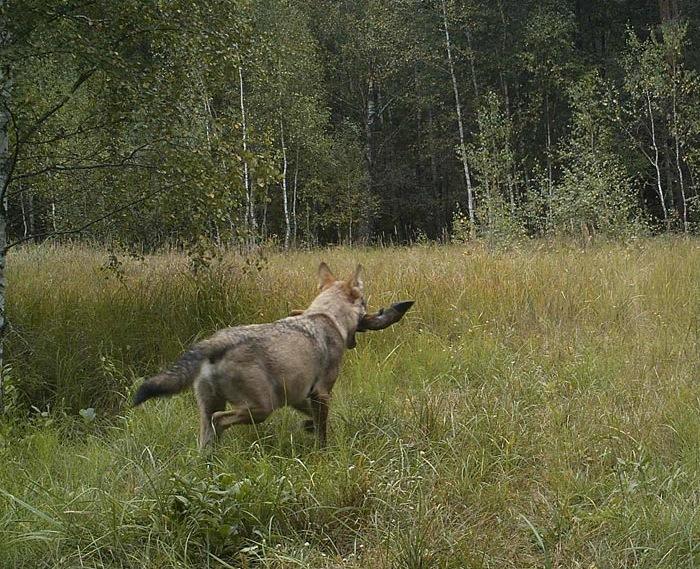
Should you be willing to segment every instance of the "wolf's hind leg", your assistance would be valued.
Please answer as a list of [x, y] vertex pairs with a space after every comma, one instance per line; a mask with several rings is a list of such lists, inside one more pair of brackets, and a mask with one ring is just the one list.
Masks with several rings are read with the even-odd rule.
[[213, 414], [211, 421], [217, 435], [219, 435], [225, 430], [231, 426], [237, 424], [255, 424], [263, 422], [271, 413], [272, 409], [265, 407], [250, 407], [246, 408], [236, 408], [226, 411], [220, 411]]
[[212, 425], [212, 417], [215, 413], [223, 411], [226, 407], [226, 401], [211, 391], [206, 385], [200, 384], [196, 386], [195, 392], [200, 415], [200, 432], [199, 447], [202, 451], [213, 442], [216, 437], [216, 433]]

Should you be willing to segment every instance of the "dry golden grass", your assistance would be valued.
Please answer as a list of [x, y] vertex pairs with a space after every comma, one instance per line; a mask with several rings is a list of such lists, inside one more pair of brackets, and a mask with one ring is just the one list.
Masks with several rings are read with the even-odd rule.
[[[496, 252], [478, 245], [372, 249], [338, 249], [277, 254], [256, 261], [228, 254], [197, 276], [188, 271], [187, 258], [173, 252], [125, 261], [117, 273], [100, 270], [107, 253], [80, 246], [26, 248], [11, 255], [9, 292], [11, 385], [16, 406], [1, 425], [0, 516], [0, 556], [9, 566], [178, 567], [228, 566], [299, 567], [693, 567], [700, 562], [699, 474], [700, 440], [700, 241], [677, 239], [579, 248], [534, 243]], [[277, 413], [265, 424], [231, 431], [210, 460], [195, 452], [196, 414], [190, 395], [159, 402], [135, 413], [127, 403], [134, 384], [172, 359], [186, 344], [222, 326], [276, 319], [311, 301], [316, 267], [321, 258], [342, 275], [362, 261], [371, 308], [410, 298], [417, 304], [401, 323], [380, 333], [366, 333], [346, 359], [331, 412], [331, 447], [319, 452], [292, 412]], [[97, 420], [82, 419], [78, 410], [94, 406]], [[39, 407], [26, 416], [29, 402]]]

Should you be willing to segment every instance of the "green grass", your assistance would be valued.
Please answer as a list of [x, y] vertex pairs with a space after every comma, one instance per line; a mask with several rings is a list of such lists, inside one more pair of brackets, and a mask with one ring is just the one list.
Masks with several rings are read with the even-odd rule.
[[[197, 277], [188, 272], [186, 258], [172, 252], [123, 263], [119, 280], [99, 269], [107, 254], [80, 246], [25, 248], [9, 258], [8, 309], [12, 324], [8, 339], [11, 409], [0, 427], [0, 557], [1, 567], [471, 567], [692, 568], [700, 565], [700, 241], [651, 240], [628, 245], [601, 245], [586, 250], [538, 243], [495, 252], [476, 245], [385, 249], [338, 249], [269, 256], [258, 268], [231, 254]], [[319, 451], [293, 411], [278, 412], [262, 425], [230, 429], [212, 456], [200, 457], [196, 450], [197, 417], [191, 393], [132, 410], [127, 402], [135, 384], [171, 360], [189, 343], [225, 325], [273, 320], [307, 304], [314, 295], [316, 266], [321, 258], [342, 274], [363, 262], [370, 308], [409, 298], [418, 301], [402, 322], [385, 331], [360, 335], [357, 349], [348, 353], [334, 395], [329, 448]], [[97, 420], [84, 420], [78, 411], [94, 406]]]

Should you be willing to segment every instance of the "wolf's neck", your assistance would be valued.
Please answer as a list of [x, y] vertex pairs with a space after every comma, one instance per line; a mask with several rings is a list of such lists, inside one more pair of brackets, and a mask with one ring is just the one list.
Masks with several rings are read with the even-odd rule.
[[347, 344], [349, 333], [346, 328], [342, 325], [334, 315], [328, 312], [322, 311], [318, 311], [312, 312], [306, 311], [304, 315], [310, 316], [314, 316], [321, 317], [332, 324], [332, 325], [337, 331], [342, 341], [343, 346], [346, 346]]
[[304, 313], [307, 315], [316, 314], [324, 314], [336, 325], [343, 339], [343, 342], [346, 342], [348, 335], [352, 332], [355, 325], [354, 318], [351, 310], [342, 309], [346, 307], [338, 307], [337, 302], [333, 302], [334, 299], [325, 298], [319, 295], [311, 304]]

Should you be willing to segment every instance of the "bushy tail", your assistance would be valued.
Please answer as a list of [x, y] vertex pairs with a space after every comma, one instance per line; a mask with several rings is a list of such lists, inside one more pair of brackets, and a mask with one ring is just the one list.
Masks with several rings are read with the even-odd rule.
[[139, 387], [134, 396], [133, 402], [136, 407], [151, 398], [172, 395], [191, 387], [197, 375], [206, 356], [201, 347], [194, 347], [186, 352], [168, 369], [148, 379]]

